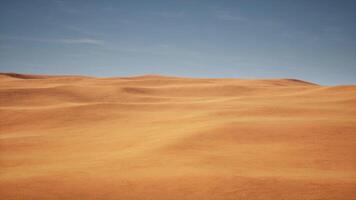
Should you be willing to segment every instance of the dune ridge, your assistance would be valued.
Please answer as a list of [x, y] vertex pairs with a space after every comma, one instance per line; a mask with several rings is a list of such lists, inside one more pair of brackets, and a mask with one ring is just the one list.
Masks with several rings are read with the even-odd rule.
[[292, 199], [356, 199], [356, 85], [334, 86], [322, 86], [301, 80], [291, 79], [273, 79], [189, 78], [155, 75], [101, 78], [82, 76], [58, 76], [0, 73], [0, 199], [7, 199], [166, 199]]

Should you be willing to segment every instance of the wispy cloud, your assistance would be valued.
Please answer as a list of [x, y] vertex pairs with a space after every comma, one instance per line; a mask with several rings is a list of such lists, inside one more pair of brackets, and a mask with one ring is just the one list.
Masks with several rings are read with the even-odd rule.
[[130, 46], [132, 45], [126, 46], [103, 46], [103, 50], [115, 52], [134, 53], [142, 54], [159, 55], [168, 55], [183, 56], [181, 55], [190, 56], [197, 56], [201, 54], [201, 52], [190, 49], [178, 47], [174, 45], [164, 44], [155, 44], [157, 45], [145, 46]]
[[168, 18], [181, 18], [185, 16], [185, 12], [183, 11], [152, 11], [154, 12], [150, 12], [150, 14], [161, 17]]
[[99, 45], [104, 45], [104, 41], [90, 38], [76, 38], [74, 39], [57, 39], [52, 41], [57, 42], [71, 44], [82, 44]]
[[215, 14], [216, 17], [221, 20], [232, 21], [246, 21], [247, 19], [247, 18], [239, 16], [240, 15], [232, 14], [231, 12], [223, 10], [224, 11], [216, 11]]
[[105, 34], [95, 31], [91, 29], [84, 28], [80, 26], [69, 25], [65, 25], [64, 28], [70, 31], [80, 33], [81, 35], [94, 36], [101, 36], [105, 35]]
[[55, 38], [51, 39], [47, 38], [36, 38], [28, 37], [10, 36], [0, 36], [0, 39], [11, 40], [21, 40], [26, 41], [41, 42], [52, 43], [71, 44], [82, 44], [93, 45], [97, 45], [101, 46], [105, 44], [106, 43], [102, 40], [100, 40], [93, 38]]

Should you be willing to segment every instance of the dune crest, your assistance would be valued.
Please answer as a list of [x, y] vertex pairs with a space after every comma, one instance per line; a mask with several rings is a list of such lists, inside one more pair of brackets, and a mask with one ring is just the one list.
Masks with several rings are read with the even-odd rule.
[[81, 76], [55, 76], [0, 73], [0, 199], [172, 199], [222, 199], [356, 199], [356, 85], [342, 86], [322, 86], [297, 79], [267, 79], [261, 80], [198, 78], [188, 78], [153, 75], [101, 78]]

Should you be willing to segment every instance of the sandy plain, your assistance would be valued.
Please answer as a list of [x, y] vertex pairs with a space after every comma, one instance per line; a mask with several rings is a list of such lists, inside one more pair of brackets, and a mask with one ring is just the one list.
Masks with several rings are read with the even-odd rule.
[[268, 79], [262, 80], [187, 78], [150, 75], [131, 77], [101, 78], [80, 76], [51, 76], [2, 73], [0, 77], [0, 198], [6, 200], [78, 199], [169, 200], [186, 200], [273, 199], [356, 199], [356, 86], [322, 86], [294, 79]]

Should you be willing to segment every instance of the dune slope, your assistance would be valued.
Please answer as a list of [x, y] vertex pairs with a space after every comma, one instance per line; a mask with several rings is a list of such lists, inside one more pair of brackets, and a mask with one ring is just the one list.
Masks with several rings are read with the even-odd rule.
[[356, 85], [327, 87], [292, 79], [247, 80], [235, 79], [198, 79], [150, 75], [124, 78], [99, 78], [79, 76], [46, 76], [1, 73], [0, 78], [0, 198], [8, 200], [29, 199], [141, 199], [163, 199], [168, 200], [193, 199], [356, 199]]

